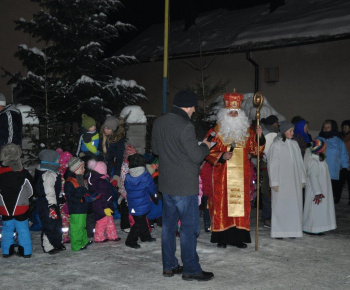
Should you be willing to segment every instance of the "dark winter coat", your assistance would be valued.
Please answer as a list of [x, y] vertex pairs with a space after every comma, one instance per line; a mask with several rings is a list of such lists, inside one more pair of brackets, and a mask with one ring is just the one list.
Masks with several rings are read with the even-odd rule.
[[124, 185], [127, 192], [128, 208], [131, 215], [136, 216], [140, 216], [148, 213], [151, 209], [151, 201], [150, 196], [154, 196], [157, 192], [157, 189], [154, 183], [152, 176], [151, 176], [146, 169], [142, 174], [136, 177], [131, 176], [130, 173], [126, 175]]
[[[61, 175], [57, 173], [55, 173], [49, 170], [36, 170], [36, 174], [35, 179], [37, 180], [36, 183], [36, 194], [40, 203], [46, 204], [47, 207], [50, 203], [50, 205], [54, 205], [58, 206], [59, 195], [61, 191]], [[49, 180], [50, 178], [50, 186], [45, 190], [44, 184], [44, 180]]]
[[13, 143], [22, 146], [22, 117], [20, 111], [12, 104], [5, 107], [0, 113], [0, 147], [6, 144]]
[[94, 219], [97, 221], [105, 217], [104, 209], [108, 208], [113, 209], [113, 203], [112, 188], [108, 178], [104, 178], [104, 176], [94, 171], [92, 171], [89, 175], [88, 180], [89, 188], [90, 190], [95, 192], [101, 196], [93, 202]]
[[4, 220], [14, 217], [17, 219], [15, 220], [23, 221], [28, 218], [29, 204], [29, 199], [33, 194], [33, 179], [29, 172], [25, 169], [18, 171], [14, 171], [9, 167], [0, 167], [0, 215], [2, 215]]
[[[105, 155], [105, 161], [107, 164], [107, 174], [109, 174], [112, 178], [112, 175], [116, 175], [120, 176], [121, 167], [124, 159], [125, 141], [124, 137], [118, 141], [114, 143], [115, 142], [106, 142], [106, 146], [107, 152]], [[101, 139], [100, 138], [100, 143], [99, 141], [100, 146], [99, 150], [102, 152], [101, 144], [103, 143]]]
[[[37, 202], [37, 207], [39, 215], [42, 225], [42, 233], [48, 238], [49, 242], [53, 247], [57, 248], [61, 246], [62, 242], [62, 221], [60, 213], [58, 201], [59, 201], [59, 196], [61, 189], [61, 175], [50, 170], [45, 170], [41, 169], [36, 171], [36, 193], [38, 197]], [[50, 218], [50, 209], [54, 209], [57, 215], [57, 219]], [[42, 247], [44, 244], [43, 237], [42, 239]], [[45, 252], [45, 248], [43, 247], [43, 248]]]
[[173, 106], [169, 113], [160, 117], [154, 122], [152, 134], [152, 149], [153, 153], [159, 156], [159, 191], [166, 194], [183, 196], [192, 195], [198, 195], [199, 191], [199, 178], [200, 164], [209, 153], [209, 149], [207, 145], [203, 143], [199, 146], [195, 133], [195, 128], [186, 112], [180, 108]]
[[83, 202], [81, 201], [86, 193], [87, 195], [88, 193], [88, 189], [84, 186], [80, 186], [76, 178], [76, 174], [68, 170], [66, 177], [67, 175], [66, 181], [64, 186], [64, 190], [67, 201], [68, 206], [69, 214], [87, 214], [88, 210], [88, 204], [87, 202]]

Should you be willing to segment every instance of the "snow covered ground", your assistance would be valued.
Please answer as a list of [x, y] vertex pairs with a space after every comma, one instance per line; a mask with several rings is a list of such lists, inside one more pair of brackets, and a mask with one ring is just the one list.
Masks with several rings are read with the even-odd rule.
[[[137, 250], [127, 248], [124, 244], [127, 235], [121, 231], [117, 220], [118, 233], [122, 239], [120, 243], [112, 242], [104, 244], [92, 244], [87, 251], [77, 252], [72, 252], [68, 246], [67, 250], [56, 255], [51, 256], [42, 252], [39, 240], [40, 232], [32, 232], [33, 248], [33, 254], [31, 259], [26, 259], [14, 256], [7, 259], [1, 258], [0, 271], [1, 290], [14, 289], [135, 289], [288, 289], [350, 289], [350, 206], [348, 206], [348, 193], [344, 190], [341, 202], [336, 207], [338, 229], [323, 236], [310, 236], [306, 235], [302, 238], [293, 240], [291, 239], [277, 240], [269, 238], [269, 230], [259, 225], [259, 250], [255, 252], [255, 209], [252, 214], [252, 244], [246, 249], [239, 249], [232, 247], [225, 249], [219, 249], [209, 242], [210, 235], [202, 231], [198, 240], [198, 251], [201, 264], [204, 270], [214, 272], [215, 278], [209, 282], [183, 281], [180, 276], [166, 278], [162, 276], [161, 252], [160, 239], [161, 228], [156, 228], [151, 234], [158, 239], [153, 243], [141, 243], [141, 249]], [[180, 250], [178, 247], [178, 258]]]

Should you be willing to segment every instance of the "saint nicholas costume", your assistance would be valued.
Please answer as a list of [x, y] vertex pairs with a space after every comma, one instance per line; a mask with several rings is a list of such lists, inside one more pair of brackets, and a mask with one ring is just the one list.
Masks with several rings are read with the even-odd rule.
[[[207, 136], [214, 135], [212, 142], [217, 143], [210, 149], [210, 153], [205, 160], [213, 166], [213, 193], [209, 198], [208, 202], [211, 221], [211, 230], [212, 232], [211, 243], [218, 243], [218, 247], [226, 247], [227, 244], [242, 248], [247, 248], [246, 243], [251, 243], [250, 231], [250, 167], [248, 154], [257, 155], [257, 148], [256, 133], [249, 128], [248, 119], [244, 116], [247, 130], [244, 139], [240, 143], [234, 144], [233, 154], [231, 160], [223, 160], [224, 153], [233, 149], [231, 144], [226, 143], [220, 131], [221, 129], [220, 119], [218, 124], [208, 132]], [[226, 114], [231, 110], [239, 110], [239, 114], [245, 114], [240, 108], [243, 97], [241, 94], [232, 93], [224, 95], [225, 102]], [[260, 144], [264, 145], [264, 140], [262, 136]], [[261, 146], [259, 151], [263, 152], [264, 146]]]

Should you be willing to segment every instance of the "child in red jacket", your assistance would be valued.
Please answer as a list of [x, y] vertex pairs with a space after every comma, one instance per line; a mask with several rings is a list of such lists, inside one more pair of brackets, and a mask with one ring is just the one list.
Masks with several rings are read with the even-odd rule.
[[8, 144], [2, 147], [0, 157], [2, 164], [0, 168], [0, 215], [2, 215], [3, 225], [1, 246], [4, 259], [11, 256], [15, 253], [15, 245], [13, 237], [14, 232], [16, 229], [18, 236], [18, 254], [23, 257], [30, 258], [32, 253], [32, 245], [28, 221], [29, 213], [29, 199], [33, 194], [33, 179], [29, 172], [23, 168], [20, 158], [22, 151], [19, 145], [12, 144]]

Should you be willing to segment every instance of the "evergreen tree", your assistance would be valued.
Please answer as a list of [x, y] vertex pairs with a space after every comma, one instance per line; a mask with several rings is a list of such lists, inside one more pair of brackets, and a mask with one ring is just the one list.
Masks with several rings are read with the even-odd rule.
[[185, 61], [191, 68], [200, 73], [200, 78], [199, 76], [193, 86], [187, 86], [186, 90], [187, 89], [193, 91], [197, 96], [199, 101], [199, 105], [193, 115], [192, 120], [195, 126], [197, 136], [198, 140], [202, 140], [205, 136], [209, 129], [215, 125], [216, 121], [215, 115], [216, 113], [214, 109], [217, 103], [213, 102], [213, 98], [215, 97], [220, 93], [224, 92], [224, 90], [229, 81], [220, 81], [213, 84], [211, 80], [210, 76], [205, 74], [205, 71], [209, 66], [215, 58], [215, 57], [208, 61], [204, 60], [200, 52], [200, 60], [198, 63], [191, 61]]
[[38, 40], [40, 48], [19, 45], [16, 55], [27, 69], [27, 74], [5, 72], [10, 78], [9, 84], [16, 84], [18, 95], [18, 100], [33, 107], [40, 121], [40, 140], [33, 140], [39, 148], [44, 146], [50, 148], [65, 147], [63, 143], [71, 142], [71, 137], [66, 134], [71, 132], [64, 123], [80, 122], [82, 112], [98, 120], [103, 121], [107, 114], [116, 114], [126, 105], [136, 104], [141, 100], [146, 99], [143, 87], [137, 85], [135, 81], [129, 81], [121, 79], [116, 76], [116, 70], [123, 65], [137, 62], [136, 58], [132, 56], [110, 56], [106, 51], [111, 44], [117, 44], [123, 34], [134, 30], [134, 26], [116, 21], [119, 10], [123, 6], [119, 0], [29, 0], [38, 3], [42, 9], [34, 15], [32, 20], [28, 21], [22, 18], [15, 21], [17, 30], [22, 30]]

